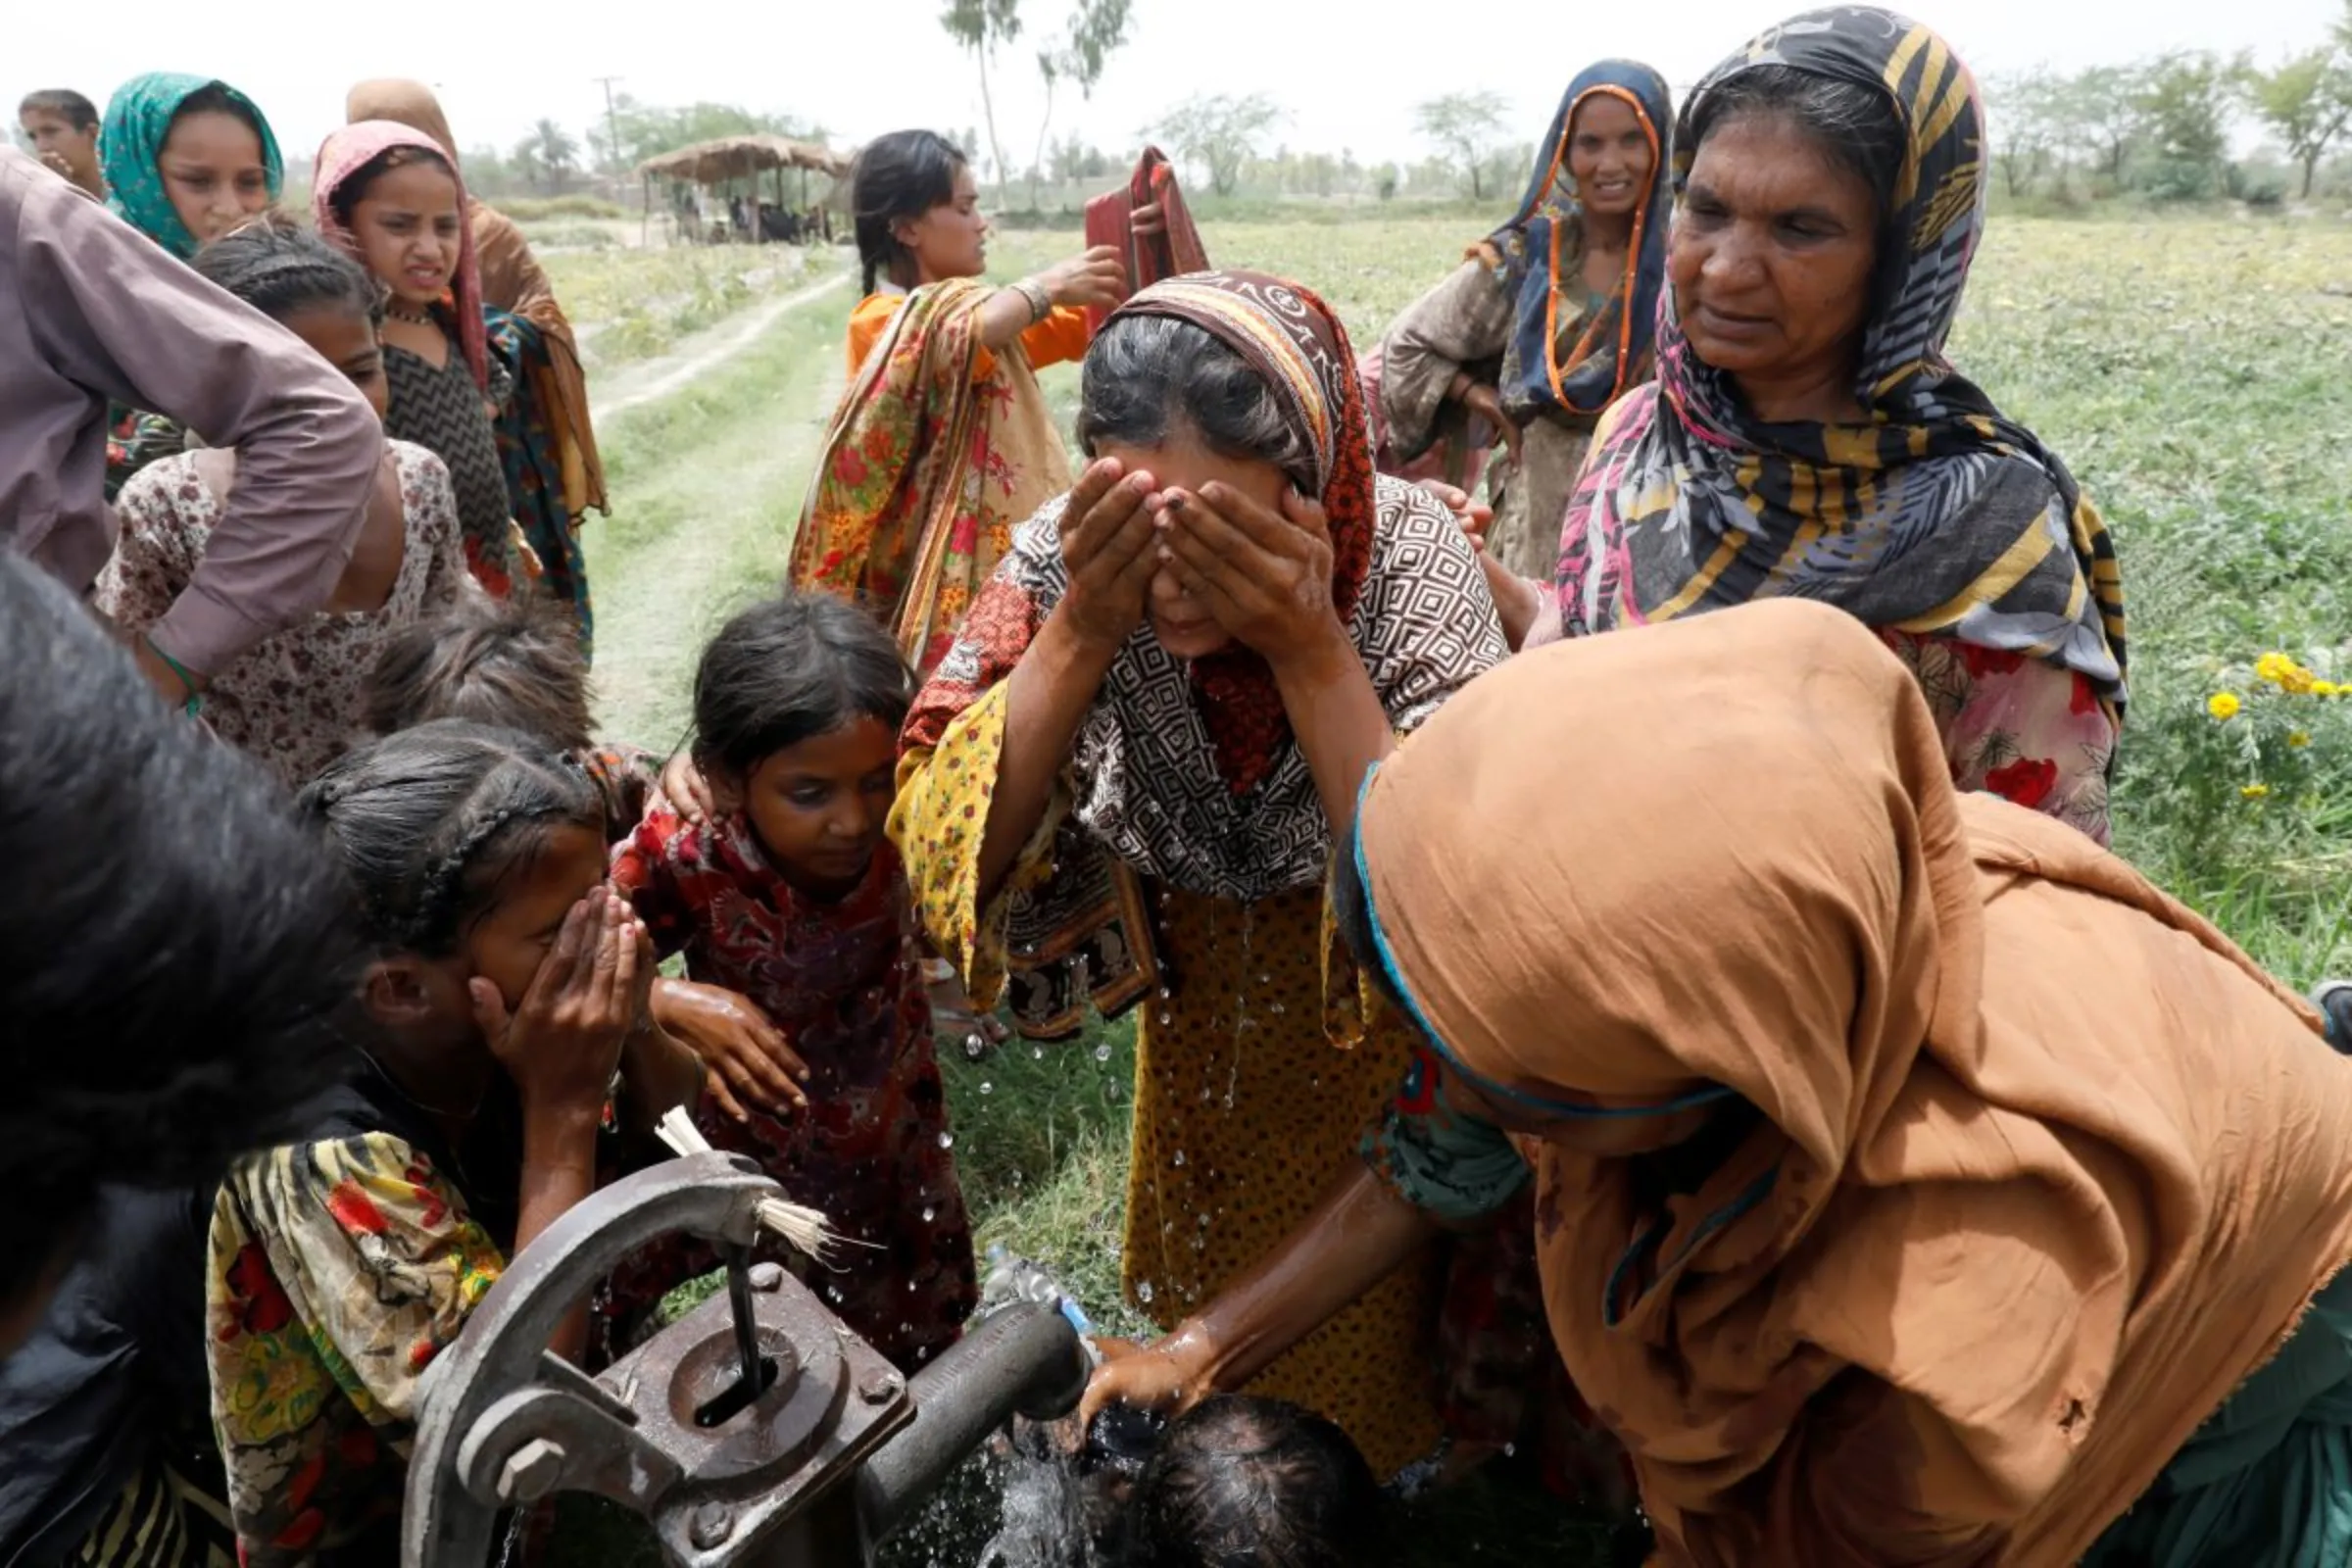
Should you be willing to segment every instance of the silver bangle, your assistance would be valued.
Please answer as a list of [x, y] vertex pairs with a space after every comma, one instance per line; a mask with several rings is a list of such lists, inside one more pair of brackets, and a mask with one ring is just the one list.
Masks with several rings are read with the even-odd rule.
[[1033, 325], [1044, 322], [1052, 314], [1054, 308], [1052, 300], [1044, 286], [1032, 278], [1025, 278], [1010, 285], [1017, 291], [1021, 293], [1030, 305]]

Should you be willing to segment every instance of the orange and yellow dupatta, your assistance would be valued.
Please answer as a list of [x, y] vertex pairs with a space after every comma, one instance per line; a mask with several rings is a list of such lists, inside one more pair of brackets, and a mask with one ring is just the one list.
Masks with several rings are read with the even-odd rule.
[[919, 288], [909, 295], [869, 354], [833, 417], [794, 541], [788, 574], [795, 589], [818, 589], [849, 598], [885, 618], [906, 659], [925, 674], [945, 655], [975, 594], [1008, 549], [1011, 528], [1071, 486], [1068, 460], [1031, 368], [1016, 341], [983, 358], [977, 317], [993, 287], [977, 280], [957, 279]]

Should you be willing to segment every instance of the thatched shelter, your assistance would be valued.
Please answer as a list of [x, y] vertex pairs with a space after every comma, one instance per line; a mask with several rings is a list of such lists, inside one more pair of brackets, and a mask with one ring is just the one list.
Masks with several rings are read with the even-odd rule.
[[[648, 188], [647, 211], [652, 212], [651, 184], [659, 178], [675, 186], [729, 187], [729, 195], [749, 194], [755, 214], [760, 200], [760, 175], [772, 173], [774, 206], [785, 207], [784, 172], [799, 170], [801, 207], [822, 213], [828, 232], [835, 181], [849, 171], [853, 159], [818, 144], [761, 132], [719, 138], [683, 147], [642, 162], [637, 170]], [[824, 192], [812, 199], [808, 176], [812, 172], [828, 177]], [[766, 225], [755, 220], [749, 238], [767, 238]]]

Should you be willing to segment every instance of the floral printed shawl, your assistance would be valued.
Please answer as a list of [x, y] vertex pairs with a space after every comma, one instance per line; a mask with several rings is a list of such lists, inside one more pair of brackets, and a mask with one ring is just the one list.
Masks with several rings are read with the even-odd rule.
[[794, 588], [825, 590], [864, 605], [887, 621], [908, 661], [926, 671], [946, 653], [975, 594], [1006, 551], [1012, 526], [1071, 484], [1067, 459], [1030, 367], [1016, 342], [994, 352], [994, 373], [977, 380], [979, 309], [995, 290], [977, 280], [954, 279], [913, 290], [870, 353], [833, 417], [793, 543], [789, 575]]
[[[1663, 270], [1672, 199], [1667, 179], [1665, 135], [1672, 119], [1671, 91], [1657, 71], [1635, 62], [1606, 59], [1576, 75], [1549, 125], [1517, 214], [1475, 252], [1497, 259], [1503, 282], [1517, 300], [1499, 383], [1504, 410], [1519, 421], [1541, 414], [1592, 416], [1602, 412], [1646, 374]], [[1584, 309], [1582, 201], [1561, 195], [1577, 110], [1595, 96], [1617, 98], [1633, 110], [1649, 136], [1652, 155], [1650, 181], [1636, 214], [1624, 273], [1599, 310]], [[1582, 327], [1563, 355], [1563, 338], [1582, 318]], [[1571, 292], [1566, 315], [1560, 310], [1563, 285]]]
[[2036, 658], [2083, 674], [2116, 719], [2126, 700], [2124, 600], [2113, 541], [2062, 463], [1947, 363], [1942, 353], [1984, 217], [1981, 100], [1969, 70], [1934, 31], [1877, 8], [1841, 7], [1806, 14], [1769, 29], [1710, 74], [1686, 105], [1675, 142], [1678, 184], [1692, 163], [1691, 117], [1710, 91], [1758, 65], [1784, 65], [1875, 88], [1901, 122], [1909, 147], [1881, 249], [1879, 292], [1862, 346], [1856, 395], [1871, 416], [1866, 424], [1766, 423], [1749, 413], [1732, 378], [1697, 359], [1680, 328], [1670, 293], [1660, 304], [1657, 378], [1612, 410], [1568, 508], [1558, 584], [1563, 629], [1572, 636], [1786, 594], [1841, 607], [1869, 624]]
[[200, 245], [179, 218], [166, 191], [159, 167], [160, 154], [178, 112], [189, 97], [209, 88], [219, 88], [252, 124], [260, 140], [270, 197], [275, 202], [283, 188], [283, 159], [267, 118], [245, 94], [214, 78], [182, 74], [151, 73], [125, 81], [110, 99], [101, 131], [101, 159], [112, 210], [177, 258], [192, 259]]

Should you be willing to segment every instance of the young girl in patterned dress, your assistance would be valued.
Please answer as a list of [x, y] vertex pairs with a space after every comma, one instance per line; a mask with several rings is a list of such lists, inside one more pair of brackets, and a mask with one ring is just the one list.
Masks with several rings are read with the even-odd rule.
[[[575, 764], [524, 734], [458, 721], [440, 721], [370, 743], [343, 758], [305, 790], [298, 807], [345, 876], [374, 958], [362, 979], [350, 1077], [316, 1112], [302, 1139], [241, 1160], [220, 1189], [209, 1236], [207, 1346], [214, 1416], [245, 1568], [379, 1558], [356, 1544], [395, 1540], [421, 1373], [457, 1337], [509, 1259], [594, 1189], [609, 1105], [640, 1134], [663, 1111], [699, 1098], [700, 1067], [649, 1018], [646, 997], [656, 970], [644, 929], [609, 884], [601, 798]], [[576, 1359], [586, 1340], [584, 1315], [558, 1328], [551, 1348]]]
[[387, 122], [363, 122], [332, 133], [319, 149], [315, 179], [315, 218], [320, 232], [368, 269], [390, 295], [383, 336], [390, 394], [387, 433], [430, 447], [448, 465], [455, 486], [468, 560], [479, 582], [496, 597], [507, 598], [525, 564], [495, 436], [494, 412], [512, 396], [511, 380], [489, 356], [474, 244], [465, 220], [466, 194], [450, 153], [423, 133]]
[[[707, 1054], [708, 1092], [697, 1120], [715, 1147], [755, 1156], [796, 1200], [821, 1208], [853, 1248], [842, 1272], [812, 1277], [819, 1292], [853, 1329], [907, 1369], [954, 1343], [977, 1297], [973, 1253], [932, 1042], [930, 1008], [902, 864], [884, 833], [894, 797], [898, 732], [911, 696], [910, 676], [889, 635], [861, 612], [824, 595], [766, 602], [733, 618], [704, 653], [695, 684], [696, 761], [712, 788], [716, 812], [699, 827], [660, 805], [613, 859], [613, 882], [629, 894], [662, 953], [684, 952], [691, 976], [746, 995], [781, 1032], [786, 1071], [805, 1070], [805, 1105], [769, 1094], [759, 1076]], [[623, 1349], [660, 1295], [716, 1260], [682, 1245], [667, 1244], [615, 1274], [608, 1305], [609, 1350]]]
[[[320, 612], [263, 641], [216, 675], [201, 701], [203, 716], [218, 735], [255, 758], [291, 789], [298, 789], [345, 750], [361, 729], [362, 679], [388, 638], [476, 594], [467, 577], [448, 469], [420, 445], [388, 441], [367, 519], [339, 584]], [[382, 308], [377, 287], [355, 263], [284, 220], [264, 219], [216, 241], [196, 257], [196, 270], [287, 327], [349, 376], [382, 416], [388, 394], [377, 329]], [[141, 635], [167, 612], [194, 576], [237, 469], [234, 451], [212, 448], [167, 458], [142, 468], [119, 496], [120, 542], [95, 590], [98, 609], [131, 635]]]

